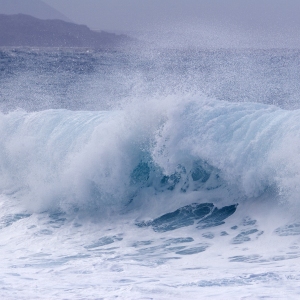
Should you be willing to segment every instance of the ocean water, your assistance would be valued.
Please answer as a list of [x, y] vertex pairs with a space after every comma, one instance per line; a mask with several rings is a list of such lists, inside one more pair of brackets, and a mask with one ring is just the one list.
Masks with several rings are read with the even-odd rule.
[[19, 49], [0, 49], [0, 270], [0, 299], [225, 299], [276, 299], [298, 299], [300, 295], [300, 89], [300, 51], [283, 49], [255, 50], [187, 50], [163, 49], [103, 51], [84, 49]]

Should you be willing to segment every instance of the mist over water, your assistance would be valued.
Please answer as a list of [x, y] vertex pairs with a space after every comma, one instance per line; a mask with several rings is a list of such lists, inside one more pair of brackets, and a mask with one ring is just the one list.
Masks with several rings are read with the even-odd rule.
[[9, 111], [20, 108], [31, 111], [53, 108], [62, 108], [74, 110], [105, 110], [116, 106], [123, 101], [132, 102], [135, 98], [140, 103], [150, 98], [192, 94], [203, 93], [214, 99], [235, 102], [255, 102], [269, 104], [273, 104], [282, 108], [295, 109], [299, 107], [299, 51], [283, 49], [265, 50], [185, 50], [151, 49], [143, 51], [120, 51], [66, 50], [27, 50], [18, 49], [1, 52], [2, 71], [1, 76], [1, 111]]
[[[3, 258], [0, 285], [4, 287], [0, 293], [5, 299], [12, 299], [11, 293], [16, 291], [18, 299], [59, 297], [85, 299], [124, 297], [130, 299], [149, 297], [160, 299], [194, 297], [221, 298], [225, 294], [237, 299], [236, 295], [259, 298], [290, 294], [297, 297], [299, 280], [299, 167], [299, 74], [300, 52], [296, 50], [272, 49], [267, 50], [181, 49], [150, 48], [139, 52], [133, 49], [101, 51], [85, 49], [1, 49], [0, 54], [1, 70], [0, 81], [0, 133], [2, 138], [0, 142], [0, 231], [3, 236], [0, 253]], [[34, 290], [28, 288], [29, 281], [37, 284]]]

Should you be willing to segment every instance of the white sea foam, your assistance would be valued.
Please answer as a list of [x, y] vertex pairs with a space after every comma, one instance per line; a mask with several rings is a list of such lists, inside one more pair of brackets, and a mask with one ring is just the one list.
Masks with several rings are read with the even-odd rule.
[[[103, 210], [110, 206], [121, 209], [136, 198], [158, 198], [165, 193], [170, 197], [189, 198], [196, 201], [198, 196], [196, 192], [217, 195], [217, 190], [229, 192], [225, 199], [251, 198], [260, 196], [271, 190], [277, 194], [279, 200], [290, 201], [297, 205], [298, 187], [296, 183], [299, 170], [299, 146], [298, 139], [300, 132], [298, 123], [299, 111], [287, 111], [271, 106], [249, 103], [230, 103], [208, 99], [201, 95], [179, 99], [160, 99], [160, 107], [154, 102], [148, 102], [134, 107], [132, 103], [122, 111], [98, 112], [55, 110], [28, 113], [23, 110], [1, 115], [1, 154], [2, 192], [14, 190], [23, 192], [27, 208], [42, 210], [53, 208], [67, 209], [68, 205], [78, 206], [82, 209], [96, 207]], [[208, 174], [217, 177], [202, 185], [190, 182], [190, 187], [183, 193], [184, 178], [188, 180], [195, 165], [200, 164]], [[161, 185], [162, 176], [170, 176], [176, 172], [179, 176], [172, 193]]]

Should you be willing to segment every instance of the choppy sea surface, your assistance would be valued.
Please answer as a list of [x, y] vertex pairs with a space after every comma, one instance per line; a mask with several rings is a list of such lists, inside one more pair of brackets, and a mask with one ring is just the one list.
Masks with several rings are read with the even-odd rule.
[[255, 50], [185, 50], [165, 49], [96, 51], [88, 49], [2, 49], [0, 55], [0, 299], [225, 299], [279, 299], [300, 299], [300, 51], [283, 49]]

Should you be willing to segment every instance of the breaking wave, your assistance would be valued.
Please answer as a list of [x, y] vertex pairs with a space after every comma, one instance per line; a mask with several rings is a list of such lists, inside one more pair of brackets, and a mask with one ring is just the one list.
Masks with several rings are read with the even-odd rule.
[[156, 216], [193, 203], [219, 203], [223, 206], [249, 201], [270, 193], [270, 201], [274, 203], [287, 203], [298, 206], [300, 163], [300, 139], [299, 110], [290, 111], [269, 105], [250, 103], [231, 103], [207, 98], [202, 95], [188, 97], [160, 99], [124, 105], [122, 109], [114, 111], [86, 111], [48, 110], [37, 112], [16, 111], [0, 115], [0, 133], [2, 137], [0, 147], [1, 193], [11, 194], [18, 193], [26, 209], [35, 211], [56, 210], [95, 210], [100, 212], [142, 210], [155, 211]]

